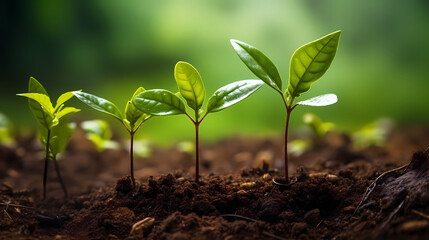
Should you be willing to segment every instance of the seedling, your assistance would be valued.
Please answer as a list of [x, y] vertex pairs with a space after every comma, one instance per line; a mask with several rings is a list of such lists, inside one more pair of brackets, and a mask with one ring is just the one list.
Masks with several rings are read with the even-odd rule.
[[12, 143], [13, 142], [12, 125], [8, 118], [4, 115], [5, 114], [0, 113], [0, 145], [8, 145]]
[[91, 141], [99, 152], [101, 152], [107, 149], [117, 149], [119, 146], [117, 142], [111, 140], [112, 136], [112, 133], [109, 127], [107, 122], [103, 120], [97, 119], [98, 120], [93, 120], [85, 121], [80, 124], [81, 128], [86, 132], [86, 135], [87, 139]]
[[134, 170], [133, 155], [134, 136], [142, 124], [151, 117], [151, 116], [140, 111], [131, 103], [135, 96], [145, 91], [145, 88], [139, 87], [135, 92], [132, 97], [127, 103], [125, 108], [124, 115], [121, 112], [116, 105], [111, 102], [107, 100], [88, 93], [78, 91], [72, 92], [78, 99], [92, 108], [96, 110], [110, 115], [114, 117], [120, 121], [130, 135], [130, 173], [133, 186], [135, 188]]
[[295, 99], [305, 92], [308, 91], [312, 84], [322, 77], [329, 67], [333, 60], [336, 54], [339, 42], [341, 31], [336, 31], [321, 38], [305, 45], [296, 50], [291, 59], [289, 71], [289, 80], [288, 85], [284, 93], [282, 89], [282, 81], [276, 67], [271, 60], [255, 47], [237, 40], [231, 40], [232, 46], [240, 58], [251, 71], [280, 95], [286, 109], [286, 118], [284, 140], [285, 179], [288, 181], [288, 157], [287, 146], [289, 122], [291, 112], [297, 105], [320, 106], [324, 106], [333, 104], [338, 101], [336, 95], [332, 94], [327, 94], [319, 96], [303, 101], [295, 103]]
[[[195, 150], [196, 162], [195, 179], [197, 183], [199, 179], [199, 126], [207, 114], [219, 111], [239, 102], [249, 96], [263, 85], [262, 80], [243, 80], [232, 83], [218, 89], [209, 99], [205, 110], [202, 109], [206, 94], [202, 79], [199, 73], [191, 64], [181, 61], [176, 64], [174, 71], [174, 75], [179, 89], [179, 93], [175, 94], [167, 90], [159, 89], [149, 90], [141, 93], [136, 96], [133, 101], [137, 109], [152, 115], [163, 116], [168, 115], [185, 114], [191, 120], [195, 127]], [[188, 114], [185, 108], [185, 104], [179, 96], [183, 97], [188, 105], [194, 112], [192, 117]]]
[[316, 141], [321, 141], [328, 131], [332, 130], [335, 126], [333, 123], [329, 122], [325, 122], [321, 120], [318, 116], [312, 113], [307, 113], [303, 115], [303, 122], [310, 127], [313, 132], [315, 137], [316, 137]]
[[49, 157], [53, 160], [57, 174], [59, 180], [65, 195], [67, 198], [67, 189], [62, 179], [56, 157], [59, 153], [63, 152], [72, 133], [76, 126], [68, 121], [69, 114], [80, 111], [81, 110], [73, 107], [64, 107], [64, 103], [74, 96], [72, 92], [67, 92], [61, 95], [57, 100], [55, 107], [53, 105], [45, 89], [35, 78], [31, 77], [29, 81], [29, 86], [28, 93], [16, 94], [19, 96], [23, 96], [28, 98], [29, 107], [39, 124], [41, 142], [45, 144], [45, 151], [46, 153], [44, 166], [43, 189], [43, 199], [46, 199], [46, 186], [48, 163]]

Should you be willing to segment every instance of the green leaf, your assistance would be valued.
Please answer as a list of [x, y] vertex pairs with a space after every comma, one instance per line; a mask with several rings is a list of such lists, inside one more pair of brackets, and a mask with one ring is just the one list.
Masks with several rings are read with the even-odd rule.
[[337, 31], [305, 45], [296, 50], [291, 59], [290, 65], [289, 82], [285, 95], [289, 106], [293, 104], [293, 100], [302, 93], [308, 91], [312, 84], [318, 80], [326, 72], [333, 60], [336, 54], [339, 42], [341, 31]]
[[[55, 108], [55, 111], [58, 110], [59, 107], [74, 96], [72, 91], [64, 93], [57, 99], [57, 100]], [[79, 90], [75, 92], [81, 91], [82, 90]]]
[[139, 110], [132, 104], [132, 100], [140, 93], [145, 91], [145, 89], [141, 87], [137, 89], [133, 95], [133, 96], [129, 102], [128, 100], [125, 110], [125, 117], [128, 122], [131, 131], [135, 131], [138, 126], [139, 126], [141, 122], [151, 116], [149, 115], [144, 113]]
[[54, 110], [54, 109], [51, 102], [49, 97], [47, 95], [38, 93], [21, 93], [23, 94], [18, 94], [16, 95], [26, 97], [35, 101], [40, 104], [41, 107], [42, 105], [43, 110], [51, 116], [53, 116]]
[[196, 111], [202, 106], [205, 98], [205, 89], [201, 77], [199, 73], [191, 64], [181, 61], [176, 64], [174, 71], [174, 74], [180, 93], [187, 103], [189, 107], [190, 107]]
[[137, 109], [148, 114], [153, 115], [165, 115], [186, 114], [185, 106], [182, 100], [173, 93], [169, 91], [161, 89], [156, 89], [152, 90], [148, 90], [143, 92], [139, 94], [134, 98], [133, 103]]
[[55, 117], [59, 120], [65, 116], [71, 114], [71, 113], [75, 113], [80, 111], [81, 110], [73, 107], [66, 107], [62, 109], [60, 110], [62, 111], [60, 111], [55, 114]]
[[337, 102], [338, 100], [336, 95], [334, 94], [325, 94], [323, 95], [322, 95], [315, 97], [302, 101], [298, 102], [297, 105], [318, 106], [324, 106], [331, 105]]
[[227, 85], [217, 90], [208, 101], [207, 112], [214, 112], [219, 111], [239, 102], [247, 97], [260, 88], [264, 83], [263, 81], [259, 80], [241, 80], [243, 81], [238, 81]]
[[[35, 117], [37, 121], [42, 127], [49, 128], [52, 117], [47, 113], [46, 113], [38, 102], [32, 99], [28, 99], [29, 108]], [[40, 82], [38, 82], [35, 78], [31, 77], [30, 77], [29, 81], [28, 92], [31, 93], [37, 93], [44, 94], [48, 96], [47, 92]]]
[[[76, 126], [74, 123], [69, 123], [67, 118], [63, 118], [56, 126], [52, 127], [51, 131], [50, 144], [49, 142], [50, 157], [54, 157], [58, 154], [64, 151], [71, 136]], [[42, 143], [46, 143], [47, 139], [47, 130], [45, 129], [41, 129], [41, 138]]]
[[234, 49], [240, 58], [252, 72], [267, 84], [271, 87], [280, 92], [282, 92], [282, 81], [279, 74], [277, 69], [273, 62], [258, 49], [246, 43], [237, 40], [231, 39], [230, 41]]
[[122, 114], [115, 104], [107, 100], [88, 93], [76, 91], [72, 93], [81, 101], [94, 109], [99, 111], [113, 116], [121, 121], [123, 120]]

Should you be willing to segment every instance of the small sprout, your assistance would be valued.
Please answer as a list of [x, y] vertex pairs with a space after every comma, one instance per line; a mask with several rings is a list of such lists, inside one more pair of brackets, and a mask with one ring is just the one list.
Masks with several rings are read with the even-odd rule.
[[0, 113], [0, 145], [8, 145], [12, 143], [13, 141], [12, 125], [8, 118], [4, 115], [5, 114]]
[[290, 154], [294, 156], [299, 156], [301, 155], [309, 149], [310, 149], [311, 145], [311, 141], [302, 139], [295, 139], [297, 140], [290, 141], [287, 145]]
[[125, 108], [124, 115], [121, 112], [116, 105], [111, 102], [107, 100], [88, 93], [78, 91], [72, 92], [78, 99], [92, 108], [98, 111], [105, 113], [114, 117], [120, 121], [130, 135], [130, 173], [132, 181], [133, 186], [135, 189], [134, 168], [133, 154], [134, 142], [134, 136], [142, 124], [151, 117], [151, 116], [142, 112], [135, 108], [132, 102], [136, 95], [146, 91], [143, 87], [139, 87], [135, 92], [132, 97], [127, 103]]
[[190, 141], [182, 141], [177, 144], [177, 149], [178, 151], [192, 155], [195, 151], [195, 146], [194, 142]]
[[295, 103], [295, 99], [305, 92], [308, 91], [312, 84], [322, 77], [329, 67], [333, 60], [336, 54], [339, 42], [341, 31], [336, 31], [321, 38], [305, 45], [296, 50], [291, 59], [289, 71], [289, 81], [285, 92], [282, 88], [282, 81], [276, 67], [271, 60], [255, 47], [237, 40], [231, 40], [232, 46], [240, 58], [249, 69], [257, 76], [278, 93], [279, 93], [284, 103], [286, 110], [286, 115], [284, 148], [285, 176], [286, 182], [288, 179], [288, 157], [287, 144], [289, 121], [291, 112], [297, 105], [320, 106], [324, 106], [333, 104], [338, 101], [336, 95], [332, 94], [327, 94], [319, 96], [303, 101]]
[[[202, 79], [199, 73], [191, 64], [181, 61], [176, 64], [174, 71], [174, 75], [179, 89], [179, 93], [175, 94], [169, 91], [161, 89], [148, 90], [139, 94], [134, 98], [133, 102], [136, 108], [148, 114], [160, 116], [184, 114], [192, 121], [195, 127], [195, 148], [196, 164], [195, 179], [198, 183], [199, 177], [199, 125], [208, 114], [222, 110], [241, 101], [260, 88], [264, 83], [260, 80], [243, 80], [232, 83], [220, 88], [209, 98], [205, 111], [202, 107], [205, 100], [206, 94]], [[186, 112], [185, 105], [181, 97], [184, 98], [187, 104], [193, 111], [194, 118]]]
[[142, 139], [134, 142], [134, 153], [138, 156], [142, 158], [148, 158], [152, 156], [152, 151], [150, 141]]
[[305, 124], [309, 126], [318, 140], [320, 140], [325, 136], [327, 132], [332, 130], [335, 126], [336, 125], [330, 122], [324, 122], [316, 115], [312, 113], [307, 113], [303, 115], [303, 120]]
[[69, 122], [69, 115], [81, 110], [73, 107], [64, 107], [65, 102], [74, 96], [72, 92], [67, 92], [63, 94], [57, 99], [55, 107], [53, 105], [45, 89], [35, 78], [31, 77], [29, 81], [29, 86], [28, 93], [16, 94], [19, 96], [23, 96], [28, 98], [29, 107], [39, 124], [39, 133], [42, 143], [45, 144], [45, 151], [46, 153], [44, 169], [43, 188], [43, 199], [46, 199], [46, 186], [48, 163], [49, 157], [53, 160], [57, 175], [65, 195], [67, 198], [67, 191], [64, 183], [61, 177], [59, 168], [57, 162], [57, 155], [64, 151], [67, 144], [75, 128], [75, 124]]
[[383, 146], [385, 143], [389, 133], [390, 133], [392, 128], [394, 124], [392, 120], [387, 118], [383, 118], [376, 121], [370, 123], [366, 125], [357, 131], [352, 134], [353, 142], [358, 149], [362, 149], [371, 146]]
[[87, 139], [91, 141], [99, 152], [101, 152], [105, 150], [106, 149], [118, 149], [120, 145], [116, 142], [111, 140], [112, 136], [112, 133], [106, 121], [97, 119], [99, 120], [95, 120], [85, 121], [81, 123], [81, 126], [84, 131], [86, 131], [86, 135]]

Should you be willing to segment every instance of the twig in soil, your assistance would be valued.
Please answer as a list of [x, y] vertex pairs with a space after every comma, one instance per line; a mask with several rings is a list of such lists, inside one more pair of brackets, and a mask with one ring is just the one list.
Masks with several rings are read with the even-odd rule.
[[380, 229], [383, 230], [386, 228], [386, 227], [391, 221], [399, 212], [403, 208], [409, 197], [407, 195], [404, 199], [398, 206], [390, 215], [388, 219], [383, 223]]
[[324, 222], [324, 219], [323, 219], [316, 225], [316, 229], [318, 229], [320, 225]]
[[9, 202], [4, 202], [4, 200], [1, 204], [0, 202], [0, 205], [3, 205], [7, 207], [4, 209], [3, 210], [8, 217], [13, 221], [13, 219], [7, 211], [9, 207], [10, 206], [15, 207], [19, 207], [24, 208], [33, 209], [33, 207], [29, 207], [17, 204], [13, 204]]
[[429, 215], [426, 214], [416, 210], [412, 209], [411, 212], [412, 212], [428, 220], [429, 220]]
[[12, 217], [11, 217], [7, 211], [7, 209], [5, 209], [3, 210], [8, 217], [13, 221]]
[[[370, 184], [370, 185], [365, 192], [362, 199], [355, 210], [352, 216], [354, 216], [357, 212], [362, 206], [365, 201], [367, 200], [374, 190], [377, 185], [378, 182], [386, 176], [397, 171], [399, 171], [405, 168], [407, 171], [408, 166], [410, 165], [412, 161], [411, 162], [405, 165], [398, 168], [387, 171], [383, 173], [375, 179], [373, 183]], [[401, 175], [405, 173], [405, 171], [404, 170], [401, 174]]]
[[33, 209], [33, 207], [26, 206], [17, 204], [14, 204], [6, 202], [2, 202], [1, 204], [0, 202], [0, 205], [3, 205], [9, 207], [7, 206], [17, 207], [26, 208]]
[[[220, 216], [224, 218], [227, 217], [232, 217], [237, 218], [248, 221], [253, 222], [257, 222], [257, 220], [243, 216], [235, 214], [224, 214]], [[262, 234], [275, 239], [282, 240], [286, 240], [285, 238], [281, 237], [266, 231], [262, 231]]]
[[224, 214], [220, 216], [224, 218], [227, 217], [233, 217], [238, 218], [252, 222], [256, 222], [257, 220], [243, 216], [235, 214]]

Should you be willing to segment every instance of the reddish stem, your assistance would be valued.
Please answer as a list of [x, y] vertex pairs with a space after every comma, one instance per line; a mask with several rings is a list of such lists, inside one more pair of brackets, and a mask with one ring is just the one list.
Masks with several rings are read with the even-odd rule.
[[200, 122], [197, 121], [195, 124], [196, 136], [195, 134], [196, 148], [196, 162], [195, 177], [195, 181], [198, 182], [199, 182], [199, 126]]
[[133, 189], [135, 189], [136, 185], [134, 177], [134, 171], [133, 150], [134, 136], [135, 132], [130, 132], [130, 139], [131, 137], [130, 144], [130, 170], [131, 180], [133, 185]]
[[285, 128], [284, 143], [284, 153], [285, 175], [285, 179], [287, 182], [288, 178], [288, 146], [287, 148], [288, 140], [288, 132], [290, 116], [292, 110], [287, 109], [286, 124]]

